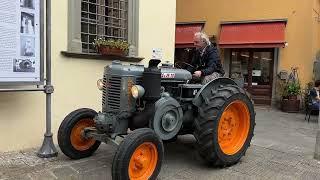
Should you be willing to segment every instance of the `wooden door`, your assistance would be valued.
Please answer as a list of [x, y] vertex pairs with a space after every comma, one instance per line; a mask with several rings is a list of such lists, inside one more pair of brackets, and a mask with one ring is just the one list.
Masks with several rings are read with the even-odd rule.
[[274, 59], [273, 61], [274, 53], [273, 55], [274, 49], [236, 49], [231, 51], [230, 76], [231, 79], [239, 78], [243, 78], [244, 82], [244, 86], [247, 91], [251, 94], [255, 104], [271, 105], [272, 92], [273, 72], [273, 67]]

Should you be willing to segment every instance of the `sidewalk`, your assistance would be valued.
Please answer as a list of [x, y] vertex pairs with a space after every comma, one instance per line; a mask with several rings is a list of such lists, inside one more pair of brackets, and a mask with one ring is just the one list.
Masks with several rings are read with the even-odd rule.
[[[196, 154], [194, 144], [194, 138], [191, 136], [181, 136], [176, 143], [167, 144], [165, 147], [165, 158], [158, 180], [180, 180], [185, 179], [189, 180], [224, 179], [320, 179], [320, 162], [313, 159], [314, 150], [317, 125], [317, 117], [312, 117], [309, 124], [304, 120], [304, 114], [288, 114], [269, 109], [257, 108], [256, 127], [252, 145], [239, 163], [231, 167], [222, 169], [215, 169], [207, 167], [201, 162]], [[79, 179], [83, 180], [92, 179], [96, 180], [101, 179], [111, 179], [111, 174], [110, 169], [115, 148], [109, 145], [103, 144], [93, 156], [89, 158], [75, 161], [67, 158], [60, 151], [58, 157], [51, 159], [40, 159], [34, 153], [39, 149], [30, 149], [25, 151], [17, 152], [0, 153], [0, 179], [6, 179], [15, 180], [19, 179], [36, 180], [64, 179], [73, 180]]]

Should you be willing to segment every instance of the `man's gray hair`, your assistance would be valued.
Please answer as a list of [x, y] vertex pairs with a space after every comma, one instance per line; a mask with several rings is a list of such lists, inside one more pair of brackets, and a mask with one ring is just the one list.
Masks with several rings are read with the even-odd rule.
[[199, 36], [201, 40], [207, 44], [207, 45], [211, 45], [211, 43], [208, 36], [203, 32], [197, 32], [193, 35], [195, 36]]

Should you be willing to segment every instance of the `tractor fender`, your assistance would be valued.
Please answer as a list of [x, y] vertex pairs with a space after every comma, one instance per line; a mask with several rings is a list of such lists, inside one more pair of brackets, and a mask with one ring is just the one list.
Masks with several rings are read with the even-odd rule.
[[209, 102], [209, 99], [215, 91], [219, 90], [218, 89], [223, 87], [227, 85], [233, 85], [238, 86], [236, 83], [236, 82], [229, 78], [217, 78], [204, 85], [197, 93], [193, 100], [193, 104], [199, 108], [203, 101]]

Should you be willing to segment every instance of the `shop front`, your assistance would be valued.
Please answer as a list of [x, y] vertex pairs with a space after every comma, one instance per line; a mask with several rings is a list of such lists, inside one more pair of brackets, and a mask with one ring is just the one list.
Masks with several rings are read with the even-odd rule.
[[[285, 47], [286, 42], [285, 37], [286, 20], [278, 20], [251, 21], [229, 22], [224, 22], [220, 24], [219, 45], [220, 51], [224, 53], [224, 57], [221, 57], [226, 72], [225, 76], [231, 78], [236, 81], [239, 85], [243, 87], [251, 94], [255, 104], [267, 105], [271, 105], [275, 95], [275, 81], [279, 58], [279, 50]], [[175, 62], [177, 66], [180, 66], [183, 62], [190, 63], [194, 51], [193, 38], [194, 33], [197, 32], [202, 31], [205, 25], [205, 24], [201, 22], [199, 23], [177, 23], [176, 28], [175, 55]]]
[[224, 63], [227, 72], [227, 76], [235, 80], [239, 85], [244, 87], [251, 95], [255, 103], [256, 104], [271, 105], [274, 94], [274, 90], [278, 61], [278, 53], [281, 48], [285, 47], [285, 32], [286, 20], [266, 20], [268, 21], [236, 22], [225, 22], [221, 24], [219, 43], [219, 47], [225, 52]]
[[[187, 4], [185, 0], [177, 0], [177, 12], [176, 21], [180, 23], [201, 21], [206, 22], [203, 30], [208, 36], [217, 36], [217, 42], [224, 68], [226, 72], [226, 76], [234, 78], [244, 85], [253, 96], [256, 104], [270, 104], [276, 107], [280, 105], [281, 93], [280, 88], [276, 86], [278, 83], [277, 75], [290, 74], [291, 68], [298, 68], [299, 78], [301, 88], [305, 88], [309, 82], [313, 81], [313, 74], [312, 70], [315, 60], [319, 59], [320, 45], [320, 28], [319, 24], [320, 1], [282, 0], [257, 1], [247, 0], [232, 0], [228, 1], [220, 0], [188, 0]], [[240, 62], [242, 70], [237, 69]]]

